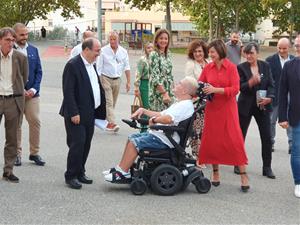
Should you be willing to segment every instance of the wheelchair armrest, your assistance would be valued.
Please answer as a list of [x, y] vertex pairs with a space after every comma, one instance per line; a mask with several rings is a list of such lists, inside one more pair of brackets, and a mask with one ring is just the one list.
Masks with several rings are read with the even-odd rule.
[[184, 132], [185, 130], [184, 128], [176, 126], [172, 126], [158, 125], [154, 125], [150, 126], [150, 129], [157, 130], [161, 130], [165, 132]]

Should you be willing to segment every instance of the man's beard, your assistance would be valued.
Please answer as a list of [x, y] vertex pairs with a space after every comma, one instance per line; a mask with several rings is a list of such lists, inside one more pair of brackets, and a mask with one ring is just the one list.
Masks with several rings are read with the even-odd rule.
[[23, 39], [18, 42], [16, 42], [20, 45], [25, 45], [27, 41], [26, 39]]

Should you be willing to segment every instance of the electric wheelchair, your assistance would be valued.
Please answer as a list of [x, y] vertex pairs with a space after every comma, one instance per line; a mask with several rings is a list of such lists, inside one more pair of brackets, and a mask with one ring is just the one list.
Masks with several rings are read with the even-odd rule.
[[[186, 189], [190, 183], [194, 184], [198, 193], [206, 193], [210, 190], [211, 186], [210, 180], [206, 178], [200, 168], [196, 167], [196, 160], [193, 156], [186, 152], [186, 148], [188, 145], [188, 141], [193, 135], [193, 123], [197, 112], [199, 113], [203, 113], [207, 97], [202, 90], [204, 83], [199, 83], [198, 93], [197, 91], [198, 98], [194, 103], [195, 111], [191, 117], [179, 123], [178, 126], [152, 125], [149, 129], [162, 130], [173, 145], [175, 147], [159, 150], [159, 151], [151, 149], [140, 149], [136, 163], [130, 168], [131, 178], [124, 180], [121, 182], [116, 181], [115, 183], [128, 183], [133, 194], [138, 195], [143, 195], [149, 187], [155, 194], [162, 195], [173, 195]], [[123, 122], [127, 123], [130, 127], [138, 129], [143, 125], [147, 125], [148, 121], [141, 119], [136, 120], [123, 120]], [[180, 142], [178, 145], [172, 137], [173, 132], [178, 132], [180, 138]]]

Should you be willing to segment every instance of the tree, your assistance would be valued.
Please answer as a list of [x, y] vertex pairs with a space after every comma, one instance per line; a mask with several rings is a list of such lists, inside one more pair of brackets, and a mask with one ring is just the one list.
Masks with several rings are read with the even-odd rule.
[[152, 6], [158, 3], [163, 4], [161, 5], [165, 6], [166, 12], [166, 29], [170, 32], [171, 38], [171, 47], [173, 44], [172, 35], [171, 16], [171, 3], [172, 3], [176, 4], [178, 0], [125, 0], [126, 5], [131, 3], [132, 7], [135, 7], [141, 10], [150, 10]]
[[273, 25], [278, 28], [274, 31], [274, 35], [279, 35], [285, 32], [289, 33], [290, 40], [291, 40], [294, 33], [295, 32], [299, 32], [300, 30], [300, 0], [290, 0], [292, 1], [284, 0], [263, 0], [264, 7], [270, 9], [271, 18], [273, 22]]
[[17, 21], [22, 23], [27, 24], [36, 18], [47, 19], [47, 15], [50, 11], [54, 11], [58, 9], [62, 9], [61, 15], [66, 19], [70, 18], [74, 16], [82, 16], [82, 13], [80, 11], [79, 0], [40, 0], [36, 1], [30, 0], [1, 0], [0, 15], [0, 27], [10, 26], [14, 25]]
[[247, 32], [251, 31], [255, 31], [255, 27], [259, 20], [263, 17], [267, 15], [263, 8], [260, 0], [193, 0], [192, 4], [190, 4], [190, 0], [182, 0], [182, 8], [184, 13], [191, 16], [191, 19], [195, 24], [197, 28], [201, 35], [205, 36], [209, 36], [209, 41], [213, 38], [219, 38], [223, 37], [227, 34], [233, 29], [237, 30], [241, 30]]

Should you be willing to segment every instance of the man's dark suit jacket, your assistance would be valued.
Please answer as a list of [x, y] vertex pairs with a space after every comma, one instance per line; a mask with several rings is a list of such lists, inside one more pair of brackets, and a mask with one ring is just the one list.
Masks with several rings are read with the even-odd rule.
[[38, 50], [37, 48], [30, 44], [28, 44], [27, 51], [27, 55], [29, 67], [29, 74], [28, 81], [26, 84], [25, 89], [28, 90], [32, 88], [33, 88], [37, 91], [34, 97], [39, 96], [40, 87], [42, 76], [42, 71], [40, 59], [39, 55]]
[[64, 97], [62, 105], [60, 111], [60, 115], [66, 118], [70, 118], [77, 115], [80, 115], [80, 124], [85, 124], [87, 125], [94, 124], [94, 119], [106, 119], [106, 107], [105, 94], [98, 76], [99, 87], [100, 85], [101, 102], [100, 106], [96, 110], [95, 107], [93, 92], [89, 77], [87, 72], [83, 61], [80, 55], [78, 55], [67, 62], [63, 74], [63, 93]]
[[[274, 81], [271, 73], [270, 66], [266, 62], [259, 60], [256, 62], [258, 63], [259, 73], [261, 76], [261, 83], [249, 89], [248, 80], [252, 77], [252, 73], [250, 68], [250, 64], [247, 62], [242, 63], [237, 66], [240, 78], [240, 94], [238, 100], [238, 106], [239, 114], [246, 116], [249, 116], [249, 114], [253, 105], [256, 105], [256, 91], [259, 90], [267, 90], [267, 95], [265, 96], [273, 99], [275, 94], [274, 85]], [[271, 112], [272, 108], [271, 104], [267, 104], [265, 109]]]
[[[271, 68], [272, 75], [275, 82], [275, 97], [272, 102], [273, 107], [278, 105], [279, 97], [279, 87], [282, 70], [280, 59], [278, 53], [275, 54], [266, 58], [266, 60], [269, 64]], [[293, 55], [289, 55], [289, 58], [292, 59], [295, 57]]]
[[[285, 63], [283, 69], [280, 83], [279, 96], [279, 122], [288, 121], [291, 126], [296, 126], [300, 121], [300, 57], [295, 57], [295, 58]], [[288, 92], [290, 97], [290, 101], [288, 103]]]

